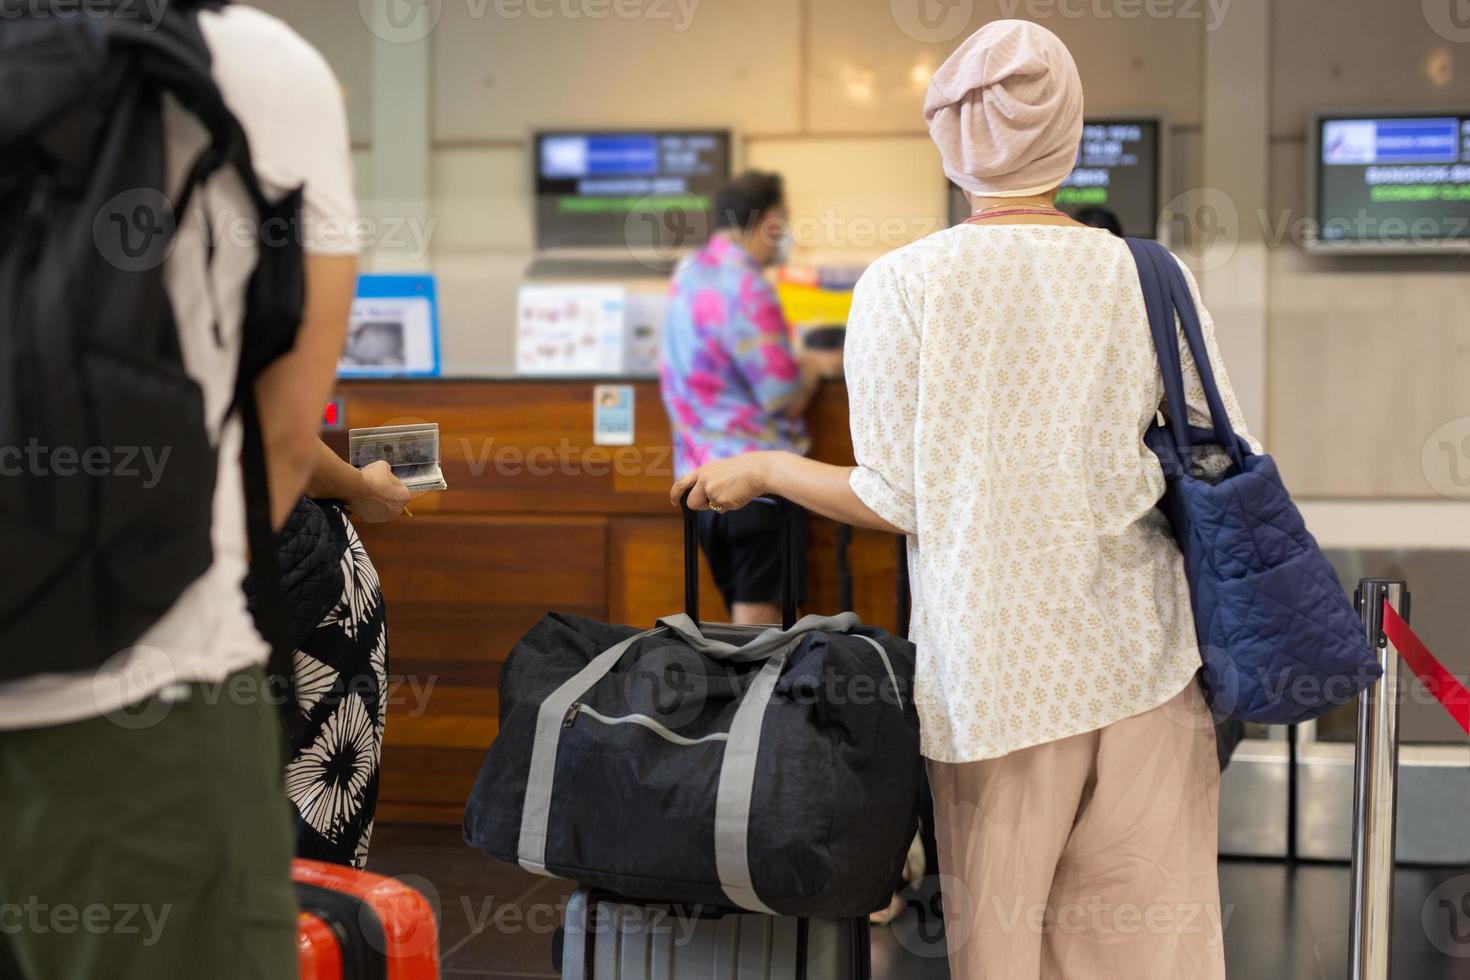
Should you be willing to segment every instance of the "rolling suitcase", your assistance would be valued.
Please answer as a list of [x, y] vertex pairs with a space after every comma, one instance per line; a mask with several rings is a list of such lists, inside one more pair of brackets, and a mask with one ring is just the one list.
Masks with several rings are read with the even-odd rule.
[[[351, 975], [344, 968], [344, 946], [349, 955], [366, 956], [366, 942], [354, 942], [360, 931], [353, 937], [348, 936], [340, 923], [331, 922], [319, 912], [305, 911], [305, 901], [299, 899], [304, 909], [297, 914], [297, 944], [299, 976], [302, 980], [333, 980]], [[362, 976], [367, 972], [354, 962], [357, 976]]]
[[327, 863], [299, 859], [293, 862], [292, 875], [301, 909], [298, 919], [297, 943], [300, 980], [439, 980], [437, 922], [432, 906], [423, 895], [398, 880]]
[[584, 887], [571, 896], [553, 955], [563, 980], [843, 980], [870, 980], [869, 924], [865, 918], [831, 920], [765, 915], [623, 899]]

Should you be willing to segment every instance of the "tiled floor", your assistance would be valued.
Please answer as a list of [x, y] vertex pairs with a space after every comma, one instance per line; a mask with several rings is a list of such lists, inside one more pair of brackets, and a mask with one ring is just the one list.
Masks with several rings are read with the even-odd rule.
[[[373, 842], [371, 870], [404, 877], [434, 897], [440, 909], [444, 980], [523, 980], [554, 977], [550, 956], [551, 941], [568, 889], [562, 882], [531, 876], [514, 867], [484, 858], [463, 845], [454, 829], [380, 827]], [[1232, 861], [1222, 864], [1222, 893], [1227, 910], [1226, 953], [1230, 980], [1343, 980], [1348, 976], [1347, 935], [1348, 870], [1345, 866]], [[1400, 869], [1396, 882], [1393, 979], [1398, 980], [1470, 980], [1470, 909], [1439, 902], [1433, 890], [1470, 869]], [[924, 896], [917, 895], [906, 915], [892, 928], [873, 930], [874, 980], [943, 980], [948, 976], [940, 937], [928, 934]], [[1451, 888], [1457, 898], [1467, 893], [1458, 881]]]

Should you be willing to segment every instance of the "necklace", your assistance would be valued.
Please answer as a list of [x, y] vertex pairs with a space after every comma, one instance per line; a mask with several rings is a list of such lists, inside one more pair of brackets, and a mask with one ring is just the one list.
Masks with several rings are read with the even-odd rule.
[[1070, 217], [1066, 213], [1051, 207], [1039, 207], [1013, 206], [999, 205], [1000, 211], [995, 207], [983, 209], [976, 212], [966, 219], [965, 223], [969, 223], [990, 218], [1023, 215], [1062, 217]]
[[1040, 209], [1053, 210], [1053, 205], [1015, 203], [1009, 202], [978, 209], [974, 214], [979, 214], [1000, 209], [1014, 209], [1018, 208], [1031, 209]]

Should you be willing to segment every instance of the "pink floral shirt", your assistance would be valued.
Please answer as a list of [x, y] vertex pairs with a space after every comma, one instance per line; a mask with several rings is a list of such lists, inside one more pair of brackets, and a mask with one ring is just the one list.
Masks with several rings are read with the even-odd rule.
[[800, 393], [801, 374], [787, 325], [773, 291], [755, 261], [741, 247], [723, 236], [715, 236], [702, 251], [684, 262], [674, 273], [665, 328], [661, 384], [663, 397], [674, 434], [675, 468], [679, 476], [709, 461], [761, 450], [786, 450], [804, 454], [809, 444], [803, 420], [784, 414]]

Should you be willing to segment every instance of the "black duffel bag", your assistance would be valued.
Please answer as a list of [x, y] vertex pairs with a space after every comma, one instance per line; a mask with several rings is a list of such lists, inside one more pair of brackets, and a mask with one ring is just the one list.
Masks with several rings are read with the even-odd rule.
[[692, 513], [685, 513], [686, 611], [646, 631], [553, 612], [517, 643], [500, 674], [500, 733], [488, 752], [465, 812], [466, 842], [495, 858], [633, 898], [825, 918], [865, 915], [889, 904], [916, 828], [922, 766], [913, 700], [914, 646], [878, 628], [863, 626], [854, 614], [794, 620], [792, 506], [779, 501], [785, 512], [785, 628], [697, 625], [697, 550]]

